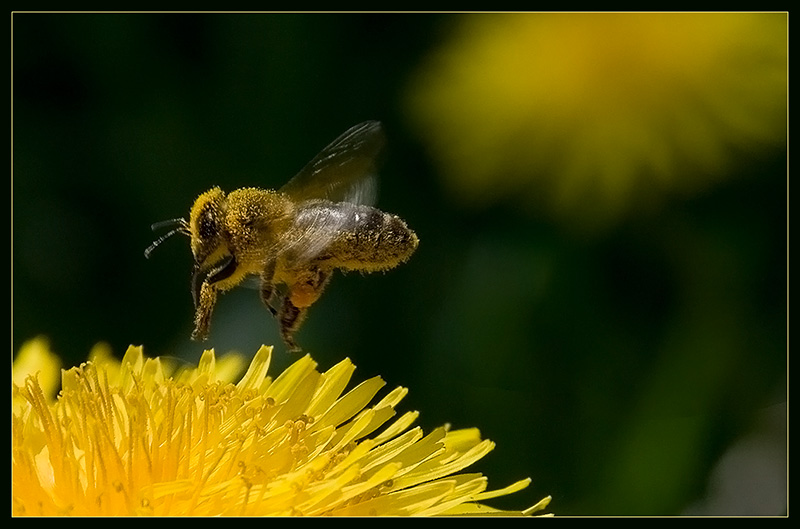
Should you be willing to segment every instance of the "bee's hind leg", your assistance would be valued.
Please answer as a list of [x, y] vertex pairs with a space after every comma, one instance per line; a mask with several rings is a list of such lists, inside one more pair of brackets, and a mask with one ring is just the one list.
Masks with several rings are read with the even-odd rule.
[[288, 348], [293, 352], [300, 351], [300, 347], [295, 343], [293, 336], [302, 323], [309, 307], [318, 299], [331, 277], [331, 270], [321, 270], [315, 265], [298, 274], [299, 281], [291, 286], [285, 296], [278, 315], [281, 327], [281, 335]]

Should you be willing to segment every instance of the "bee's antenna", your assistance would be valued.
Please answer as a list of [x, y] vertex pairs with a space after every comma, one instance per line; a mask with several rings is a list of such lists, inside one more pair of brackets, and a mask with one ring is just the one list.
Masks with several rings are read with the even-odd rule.
[[151, 225], [151, 229], [154, 231], [167, 227], [171, 227], [172, 229], [154, 241], [144, 252], [144, 256], [149, 259], [151, 253], [164, 241], [176, 233], [182, 233], [187, 234], [188, 227], [184, 218], [178, 218], [157, 222]]
[[179, 228], [187, 228], [187, 224], [185, 218], [176, 218], [157, 222], [151, 225], [151, 229], [153, 232], [166, 227]]

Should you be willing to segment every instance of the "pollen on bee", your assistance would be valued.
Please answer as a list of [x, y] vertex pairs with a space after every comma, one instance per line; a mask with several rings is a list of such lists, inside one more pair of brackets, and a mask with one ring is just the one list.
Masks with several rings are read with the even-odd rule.
[[310, 285], [304, 284], [300, 284], [292, 287], [291, 290], [290, 298], [295, 307], [301, 308], [305, 308], [309, 307], [319, 298], [320, 294], [319, 290]]

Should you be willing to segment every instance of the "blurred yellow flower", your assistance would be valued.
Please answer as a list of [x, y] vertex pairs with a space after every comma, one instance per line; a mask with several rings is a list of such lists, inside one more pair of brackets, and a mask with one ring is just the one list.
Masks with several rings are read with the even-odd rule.
[[[481, 439], [477, 429], [453, 430], [442, 427], [425, 436], [419, 427], [408, 429], [418, 413], [406, 413], [383, 428], [408, 390], [398, 387], [370, 407], [366, 407], [385, 383], [375, 376], [342, 395], [356, 366], [346, 359], [322, 374], [309, 356], [302, 357], [274, 380], [267, 373], [273, 348], [262, 346], [238, 384], [231, 382], [243, 366], [238, 355], [216, 359], [213, 351], [205, 351], [197, 367], [173, 372], [160, 358], [145, 359], [141, 347], [130, 347], [120, 363], [102, 346], [94, 350], [88, 363], [62, 372], [61, 391], [56, 399], [47, 395], [36, 374], [18, 380], [17, 371], [43, 371], [30, 363], [15, 367], [13, 389], [15, 404], [12, 414], [12, 510], [15, 515], [125, 516], [129, 515], [184, 516], [397, 515], [516, 514], [492, 509], [479, 502], [526, 488], [528, 478], [497, 491], [486, 491], [487, 479], [478, 473], [457, 474], [493, 449], [493, 443]], [[53, 360], [44, 341], [26, 344], [22, 350], [38, 349], [46, 363]], [[546, 506], [550, 497], [517, 514], [529, 514]]]
[[659, 202], [666, 194], [695, 192], [723, 178], [744, 152], [785, 145], [787, 125], [788, 18], [786, 13], [546, 13], [538, 14], [466, 14], [451, 39], [423, 67], [410, 85], [408, 102], [411, 117], [452, 193], [469, 204], [483, 205], [507, 199], [542, 208], [557, 216], [591, 222], [612, 220], [635, 208]]
[[57, 389], [61, 365], [59, 357], [51, 352], [47, 339], [42, 336], [25, 342], [15, 357], [12, 368], [12, 384], [19, 386], [24, 385], [25, 379], [32, 374], [36, 376], [44, 394], [51, 398]]

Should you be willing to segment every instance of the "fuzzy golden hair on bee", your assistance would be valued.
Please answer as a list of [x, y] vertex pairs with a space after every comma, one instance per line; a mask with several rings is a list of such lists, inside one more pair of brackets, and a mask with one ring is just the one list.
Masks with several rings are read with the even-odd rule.
[[261, 299], [279, 324], [281, 336], [289, 350], [300, 350], [294, 338], [309, 309], [320, 297], [335, 270], [369, 272], [389, 270], [408, 260], [420, 243], [416, 235], [400, 217], [375, 208], [377, 161], [385, 142], [382, 126], [378, 121], [368, 121], [351, 128], [324, 149], [284, 186], [277, 190], [246, 187], [226, 193], [217, 186], [199, 195], [190, 210], [189, 220], [175, 219], [152, 225], [154, 229], [170, 229], [144, 252], [147, 257], [165, 240], [178, 233], [190, 236], [193, 257], [192, 292], [196, 312], [193, 339], [204, 340], [209, 336], [211, 318], [218, 294], [243, 283], [246, 278], [255, 277], [258, 281]]

